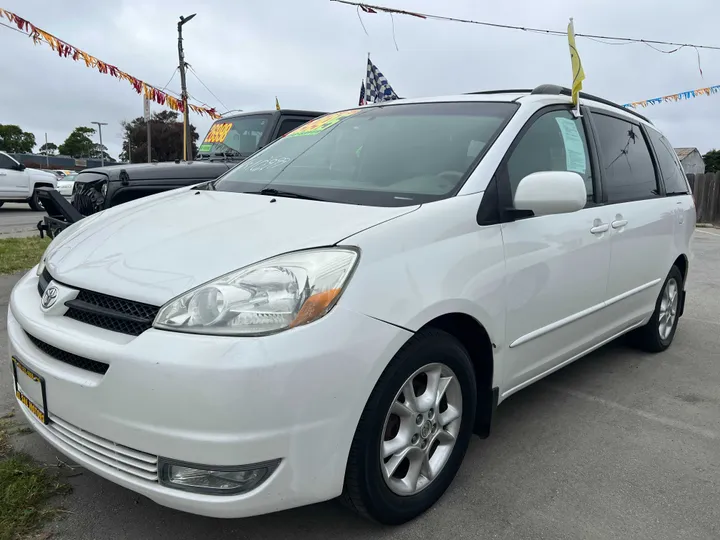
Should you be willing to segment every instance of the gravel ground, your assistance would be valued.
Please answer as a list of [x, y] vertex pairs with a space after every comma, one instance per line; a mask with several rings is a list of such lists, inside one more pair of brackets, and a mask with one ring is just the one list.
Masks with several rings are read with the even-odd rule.
[[[422, 517], [405, 526], [388, 530], [360, 520], [333, 502], [245, 520], [212, 520], [168, 510], [79, 468], [70, 479], [76, 491], [62, 502], [71, 513], [49, 526], [47, 531], [72, 540], [129, 539], [309, 539], [314, 538], [373, 539], [382, 538], [409, 539], [426, 538], [535, 540], [542, 539], [720, 539], [720, 307], [720, 232], [700, 229], [695, 236], [688, 302], [672, 348], [659, 356], [638, 353], [621, 342], [610, 344], [510, 398], [500, 406], [493, 435], [487, 440], [474, 439], [458, 477], [438, 505]], [[17, 277], [0, 277], [0, 369], [0, 413], [13, 406], [6, 350], [5, 311], [10, 290]], [[35, 457], [56, 464], [57, 454], [35, 434], [22, 437], [17, 443]]]

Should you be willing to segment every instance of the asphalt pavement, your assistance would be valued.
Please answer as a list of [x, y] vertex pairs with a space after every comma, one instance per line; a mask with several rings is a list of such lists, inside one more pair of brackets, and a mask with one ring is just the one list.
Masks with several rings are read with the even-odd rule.
[[[444, 539], [571, 540], [588, 539], [717, 540], [720, 536], [720, 271], [720, 231], [698, 230], [694, 239], [694, 251], [686, 310], [670, 350], [657, 355], [639, 353], [618, 340], [511, 397], [500, 406], [491, 439], [473, 440], [462, 468], [450, 489], [433, 509], [407, 526], [386, 529], [361, 520], [334, 501], [281, 513], [242, 520], [213, 520], [169, 510], [79, 468], [70, 473], [74, 492], [61, 502], [70, 513], [48, 526], [48, 532], [73, 540], [130, 539], [321, 539], [432, 538]], [[6, 304], [16, 277], [0, 277], [0, 406], [0, 413], [13, 406], [7, 357]], [[60, 456], [34, 434], [19, 437], [18, 446], [44, 462], [54, 464]]]
[[37, 223], [43, 219], [45, 212], [37, 212], [30, 210], [29, 204], [23, 203], [5, 203], [0, 208], [0, 238], [16, 237], [23, 236], [31, 236], [39, 234], [37, 228]]

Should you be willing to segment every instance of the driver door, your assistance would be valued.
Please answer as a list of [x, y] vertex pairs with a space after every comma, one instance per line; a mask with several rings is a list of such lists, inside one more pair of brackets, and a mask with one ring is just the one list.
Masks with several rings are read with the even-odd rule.
[[0, 198], [13, 199], [22, 199], [28, 196], [27, 174], [23, 171], [18, 171], [17, 168], [19, 164], [9, 156], [0, 152]]

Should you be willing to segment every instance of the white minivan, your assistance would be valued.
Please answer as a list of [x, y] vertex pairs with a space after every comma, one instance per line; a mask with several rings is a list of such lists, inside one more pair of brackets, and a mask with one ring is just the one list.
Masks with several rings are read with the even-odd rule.
[[696, 214], [689, 185], [669, 142], [644, 116], [586, 94], [576, 115], [566, 88], [547, 85], [526, 91], [503, 91], [378, 104], [325, 115], [291, 132], [211, 183], [151, 196], [97, 213], [69, 227], [53, 241], [37, 268], [21, 279], [12, 292], [7, 323], [15, 394], [28, 421], [52, 446], [89, 470], [167, 506], [193, 513], [224, 518], [251, 516], [341, 497], [356, 511], [383, 524], [399, 524], [420, 515], [441, 497], [458, 471], [472, 434], [488, 437], [496, 405], [514, 393], [627, 332], [643, 350], [659, 352], [670, 346], [682, 311]]

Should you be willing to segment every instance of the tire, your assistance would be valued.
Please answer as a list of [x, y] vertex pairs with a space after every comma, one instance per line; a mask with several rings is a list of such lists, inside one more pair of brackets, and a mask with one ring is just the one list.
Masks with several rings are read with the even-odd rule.
[[[668, 275], [659, 294], [653, 314], [646, 325], [634, 331], [632, 335], [635, 346], [647, 352], [658, 353], [666, 350], [672, 343], [677, 328], [679, 308], [680, 295], [684, 285], [683, 273], [674, 265]], [[671, 321], [669, 327], [667, 323], [667, 316], [663, 317], [664, 313], [670, 313]], [[665, 308], [667, 302], [671, 303], [669, 312]], [[674, 297], [672, 293], [673, 288], [675, 292]]]
[[[357, 427], [348, 458], [342, 499], [345, 504], [362, 516], [385, 525], [399, 525], [419, 516], [437, 502], [454, 479], [468, 447], [475, 419], [477, 400], [477, 392], [474, 369], [469, 354], [458, 340], [443, 331], [429, 329], [420, 331], [408, 341], [392, 360], [381, 376], [368, 400]], [[411, 467], [409, 459], [401, 460], [402, 450], [386, 458], [382, 457], [381, 446], [389, 440], [396, 441], [402, 432], [402, 437], [410, 441], [406, 449], [413, 457], [413, 463], [418, 464], [418, 455], [430, 456], [428, 463], [419, 458], [423, 468], [414, 489], [410, 487]], [[417, 405], [409, 415], [402, 405], [410, 405], [402, 390], [412, 376]], [[430, 378], [437, 380], [439, 370], [444, 391], [434, 393], [428, 385]], [[400, 463], [392, 477], [382, 471], [387, 471], [393, 463]], [[391, 414], [391, 406], [397, 406], [404, 412], [402, 417]], [[423, 472], [435, 469], [433, 480]], [[453, 444], [450, 438], [452, 433], [456, 437]], [[421, 426], [417, 421], [421, 415], [423, 419]], [[415, 414], [422, 409], [427, 409], [421, 414]], [[439, 402], [438, 394], [444, 396]]]
[[31, 197], [27, 201], [32, 211], [45, 211], [40, 201], [37, 189], [35, 189]]

